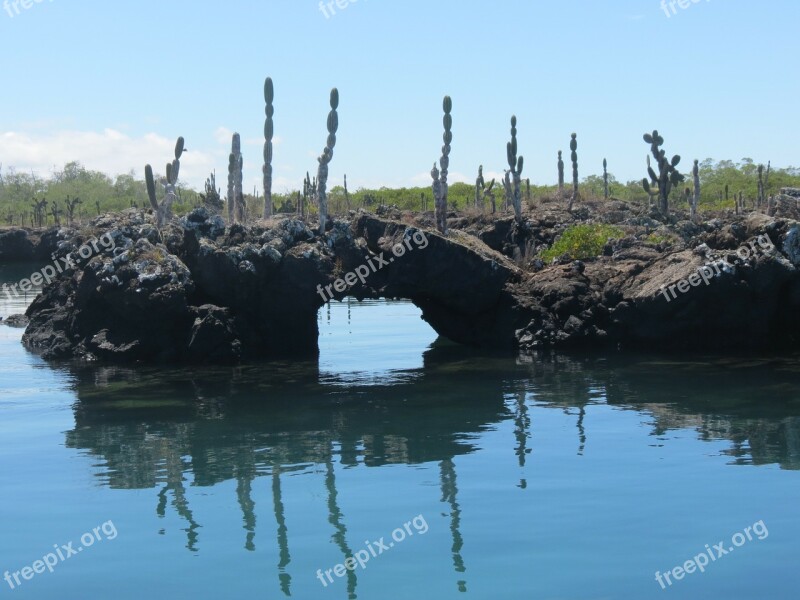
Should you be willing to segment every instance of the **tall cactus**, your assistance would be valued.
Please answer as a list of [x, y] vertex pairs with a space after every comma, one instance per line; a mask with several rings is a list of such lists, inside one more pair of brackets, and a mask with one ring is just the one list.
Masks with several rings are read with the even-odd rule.
[[274, 127], [273, 121], [274, 109], [273, 105], [274, 95], [274, 89], [272, 79], [267, 76], [264, 86], [265, 110], [266, 117], [264, 128], [264, 133], [265, 141], [263, 155], [264, 160], [263, 171], [264, 205], [263, 218], [266, 219], [272, 216], [273, 209], [272, 194], [272, 178], [273, 170], [272, 166], [273, 150], [272, 139], [273, 141]]
[[699, 165], [699, 161], [695, 158], [692, 171], [693, 177], [693, 196], [691, 204], [691, 217], [693, 220], [696, 216], [697, 210], [699, 204], [701, 188], [700, 188]]
[[569, 201], [568, 210], [571, 211], [575, 200], [577, 199], [578, 193], [578, 168], [577, 145], [577, 134], [572, 132], [570, 144], [572, 168], [573, 190]]
[[495, 184], [495, 179], [492, 179], [487, 187], [483, 174], [483, 166], [480, 164], [477, 180], [476, 178], [475, 201], [475, 207], [480, 208], [483, 212], [484, 206], [484, 198], [488, 196], [491, 200], [492, 206], [492, 213], [495, 212], [494, 196], [492, 190]]
[[681, 160], [679, 155], [674, 155], [671, 160], [667, 160], [665, 150], [661, 149], [664, 140], [655, 129], [651, 134], [643, 134], [644, 142], [651, 144], [651, 152], [656, 161], [659, 171], [657, 175], [652, 167], [648, 166], [648, 172], [651, 182], [644, 178], [642, 184], [645, 191], [650, 197], [657, 196], [659, 200], [659, 211], [666, 216], [669, 210], [668, 199], [672, 188], [682, 182], [686, 178], [675, 169]]
[[482, 170], [483, 168], [481, 164], [478, 171], [478, 177], [476, 178], [475, 191], [475, 209], [482, 208], [482, 202], [481, 191], [485, 185], [485, 181]]
[[328, 173], [328, 166], [333, 156], [333, 152], [336, 142], [336, 133], [338, 129], [338, 115], [337, 110], [339, 102], [339, 94], [337, 88], [332, 88], [330, 95], [330, 104], [331, 110], [328, 116], [327, 123], [328, 135], [326, 145], [321, 156], [318, 159], [319, 164], [318, 168], [317, 183], [317, 197], [319, 209], [320, 229], [320, 235], [324, 235], [326, 227], [328, 212], [327, 196], [326, 192]]
[[510, 171], [507, 168], [504, 172], [504, 176], [502, 180], [503, 188], [504, 186], [505, 200], [504, 211], [508, 211], [513, 204], [513, 188]]
[[234, 133], [232, 137], [231, 165], [233, 169], [233, 188], [234, 212], [236, 221], [240, 223], [244, 223], [247, 216], [242, 187], [243, 183], [243, 158], [241, 152], [241, 141], [239, 133]]
[[449, 96], [445, 96], [443, 100], [443, 125], [444, 129], [443, 138], [442, 155], [439, 161], [441, 173], [434, 162], [431, 174], [433, 180], [432, 189], [435, 200], [435, 217], [437, 229], [442, 234], [447, 235], [447, 209], [448, 187], [447, 181], [449, 166], [449, 155], [451, 150], [452, 134], [452, 118], [451, 114], [452, 106], [452, 101]]
[[484, 197], [488, 197], [490, 199], [491, 209], [491, 213], [495, 215], [496, 209], [495, 195], [493, 190], [495, 183], [495, 179], [492, 179], [488, 186], [487, 186], [483, 192]]
[[609, 189], [608, 180], [607, 165], [607, 161], [604, 157], [603, 162], [603, 170], [604, 192], [604, 199], [607, 200], [609, 199]]
[[764, 166], [761, 164], [759, 164], [757, 169], [758, 177], [758, 198], [757, 202], [759, 207], [764, 203], [765, 188], [763, 178]]
[[558, 151], [558, 164], [557, 162], [558, 170], [558, 189], [559, 195], [562, 195], [564, 190], [564, 163], [562, 159], [562, 151]]
[[235, 155], [232, 152], [229, 156], [227, 188], [227, 208], [229, 225], [232, 225], [235, 221], [235, 202], [236, 204], [234, 193], [234, 175], [237, 163]]
[[517, 156], [517, 131], [516, 127], [517, 121], [516, 116], [511, 116], [511, 139], [507, 144], [507, 160], [509, 167], [507, 174], [508, 183], [507, 190], [511, 195], [510, 199], [513, 205], [516, 220], [520, 223], [522, 219], [520, 187], [521, 183], [521, 175], [523, 168], [523, 156]]
[[185, 149], [184, 137], [178, 137], [174, 152], [175, 159], [166, 165], [166, 177], [164, 182], [165, 195], [160, 204], [157, 200], [155, 182], [152, 167], [148, 163], [145, 167], [145, 179], [146, 187], [151, 206], [156, 216], [157, 226], [162, 227], [166, 220], [171, 217], [171, 207], [176, 198], [175, 191], [175, 187], [178, 181], [180, 169], [180, 159]]
[[66, 203], [68, 222], [69, 226], [72, 226], [73, 222], [75, 209], [78, 204], [82, 204], [82, 200], [78, 197], [72, 199], [67, 194]]

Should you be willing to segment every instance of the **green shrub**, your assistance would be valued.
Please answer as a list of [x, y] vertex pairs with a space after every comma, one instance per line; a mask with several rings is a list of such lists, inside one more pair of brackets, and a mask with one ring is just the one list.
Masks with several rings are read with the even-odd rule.
[[601, 254], [603, 248], [609, 239], [618, 239], [625, 236], [624, 230], [614, 226], [603, 224], [582, 224], [569, 227], [551, 247], [541, 253], [541, 257], [546, 263], [567, 253], [572, 260], [593, 258]]
[[653, 232], [648, 235], [645, 239], [645, 241], [654, 245], [664, 244], [669, 245], [674, 245], [675, 239], [670, 237]]

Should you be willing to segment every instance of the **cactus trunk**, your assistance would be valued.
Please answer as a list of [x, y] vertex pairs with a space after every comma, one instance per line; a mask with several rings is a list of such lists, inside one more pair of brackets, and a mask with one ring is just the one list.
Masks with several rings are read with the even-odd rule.
[[234, 213], [233, 217], [237, 223], [244, 223], [246, 219], [246, 211], [244, 204], [242, 185], [243, 176], [242, 172], [243, 164], [243, 158], [241, 152], [241, 141], [239, 133], [234, 133], [232, 137], [232, 148], [229, 160], [229, 173], [231, 178], [229, 181], [229, 191], [232, 181], [232, 196]]
[[271, 78], [267, 78], [264, 85], [265, 111], [266, 117], [264, 131], [265, 142], [264, 147], [263, 183], [264, 195], [264, 203], [263, 218], [266, 219], [272, 216], [273, 211], [272, 190], [272, 178], [273, 170], [272, 165], [273, 145], [272, 143], [274, 131], [273, 117], [274, 113], [273, 101], [274, 97], [274, 87]]
[[329, 113], [327, 122], [328, 134], [327, 142], [322, 154], [318, 159], [319, 165], [316, 185], [317, 191], [317, 200], [319, 208], [320, 231], [320, 235], [324, 235], [326, 229], [326, 225], [328, 214], [328, 206], [326, 190], [327, 186], [328, 170], [328, 166], [332, 158], [336, 140], [336, 133], [338, 129], [338, 115], [337, 111], [339, 100], [338, 90], [334, 87], [330, 94], [330, 104], [331, 110]]
[[[167, 220], [172, 217], [171, 207], [176, 197], [175, 190], [179, 175], [180, 169], [180, 158], [185, 150], [183, 137], [178, 137], [176, 144], [174, 154], [175, 157], [171, 163], [167, 163], [166, 168], [167, 176], [163, 183], [165, 191], [165, 195], [161, 203], [157, 202], [155, 184], [152, 168], [148, 163], [145, 167], [145, 181], [149, 200], [155, 214], [157, 226], [162, 227]], [[96, 202], [99, 215], [99, 202]]]
[[571, 211], [574, 203], [578, 196], [578, 171], [577, 148], [577, 143], [576, 134], [572, 132], [570, 144], [572, 168], [573, 186], [572, 194], [568, 206], [568, 210]]
[[681, 159], [679, 155], [674, 155], [670, 161], [666, 157], [666, 153], [661, 147], [664, 141], [656, 129], [650, 134], [643, 134], [644, 142], [651, 144], [651, 151], [659, 170], [658, 175], [648, 162], [648, 174], [650, 178], [650, 182], [645, 178], [642, 182], [643, 188], [650, 197], [657, 196], [659, 200], [659, 209], [663, 216], [667, 216], [669, 209], [668, 199], [672, 188], [685, 180], [684, 176], [678, 172], [676, 168]]
[[451, 148], [452, 136], [452, 118], [451, 114], [452, 106], [452, 101], [449, 96], [445, 96], [443, 100], [443, 125], [444, 129], [443, 138], [442, 155], [439, 161], [440, 172], [435, 162], [431, 171], [431, 175], [433, 180], [432, 187], [435, 203], [435, 217], [437, 230], [445, 236], [447, 233], [447, 206], [448, 186], [447, 181], [449, 165], [449, 156]]
[[521, 203], [521, 173], [523, 169], [523, 156], [517, 156], [517, 132], [516, 125], [517, 121], [516, 116], [511, 116], [511, 140], [507, 144], [507, 161], [509, 165], [509, 169], [506, 173], [506, 181], [504, 183], [509, 198], [513, 205], [516, 221], [520, 224], [522, 220]]

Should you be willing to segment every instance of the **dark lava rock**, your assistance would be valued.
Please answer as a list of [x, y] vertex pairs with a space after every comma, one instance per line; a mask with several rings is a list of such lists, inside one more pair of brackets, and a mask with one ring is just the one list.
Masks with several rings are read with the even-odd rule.
[[25, 315], [19, 314], [14, 314], [16, 315], [11, 315], [5, 319], [0, 318], [0, 324], [5, 325], [9, 327], [16, 328], [24, 328], [28, 326], [29, 320]]
[[[431, 216], [402, 214], [403, 222], [356, 211], [352, 222], [332, 220], [323, 237], [298, 218], [280, 218], [224, 228], [221, 219], [199, 209], [156, 230], [147, 214], [135, 210], [99, 217], [92, 224], [96, 237], [108, 233], [116, 244], [69, 269], [43, 289], [26, 313], [30, 320], [22, 342], [48, 359], [69, 358], [115, 362], [227, 362], [259, 357], [316, 357], [318, 350], [317, 311], [325, 302], [345, 298], [407, 298], [421, 309], [423, 318], [442, 336], [466, 345], [532, 351], [545, 347], [594, 347], [606, 345], [665, 349], [745, 349], [796, 345], [800, 338], [800, 228], [796, 220], [755, 213], [695, 223], [682, 214], [658, 221], [624, 222], [625, 238], [610, 241], [599, 256], [578, 261], [565, 256], [549, 266], [531, 255], [533, 248], [547, 248], [565, 228], [596, 208], [588, 204], [572, 214], [556, 202], [518, 224], [512, 216], [472, 215], [450, 219], [464, 230], [452, 229], [446, 237], [422, 226]], [[86, 240], [62, 229], [50, 238], [58, 254], [68, 253]], [[6, 246], [27, 247], [21, 234], [14, 234]], [[648, 243], [648, 233], [656, 231], [670, 242]]]

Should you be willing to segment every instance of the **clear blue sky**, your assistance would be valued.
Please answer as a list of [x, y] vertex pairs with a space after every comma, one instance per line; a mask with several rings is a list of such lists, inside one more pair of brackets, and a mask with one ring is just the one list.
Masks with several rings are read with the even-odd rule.
[[225, 179], [230, 131], [239, 131], [245, 141], [245, 178], [251, 189], [260, 178], [263, 117], [262, 79], [269, 74], [275, 82], [275, 191], [298, 187], [306, 170], [314, 171], [325, 140], [329, 89], [336, 85], [341, 93], [339, 134], [329, 182], [337, 185], [345, 172], [351, 187], [430, 184], [428, 173], [441, 148], [441, 96], [453, 97], [452, 178], [473, 181], [480, 163], [492, 174], [503, 171], [510, 114], [518, 115], [519, 149], [525, 157], [525, 173], [536, 184], [556, 181], [556, 151], [568, 149], [569, 133], [578, 132], [580, 176], [601, 172], [602, 159], [607, 156], [610, 170], [620, 181], [643, 177], [646, 148], [641, 133], [657, 128], [665, 136], [667, 153], [681, 153], [685, 171], [693, 158], [771, 160], [775, 166], [799, 165], [797, 109], [800, 85], [795, 66], [800, 48], [798, 0], [680, 0], [688, 5], [667, 17], [659, 0], [493, 0], [351, 0], [326, 18], [316, 0], [183, 0], [167, 1], [32, 0], [31, 7], [0, 9], [0, 46], [3, 58], [3, 109], [0, 113], [0, 163], [43, 173], [72, 159], [112, 174], [133, 170], [141, 177], [145, 161], [162, 170], [177, 136], [183, 135], [190, 151], [183, 162], [182, 179], [198, 187], [212, 167]]

